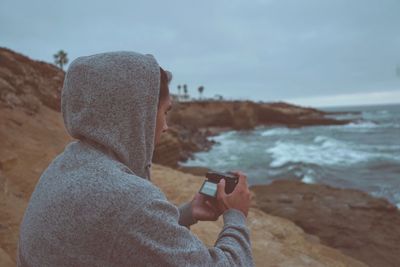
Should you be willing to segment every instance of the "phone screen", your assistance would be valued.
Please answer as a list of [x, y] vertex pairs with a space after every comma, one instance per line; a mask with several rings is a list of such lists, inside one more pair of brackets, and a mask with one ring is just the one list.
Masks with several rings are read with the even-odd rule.
[[206, 180], [203, 184], [199, 192], [206, 195], [213, 197], [215, 197], [217, 194], [217, 184], [210, 182]]

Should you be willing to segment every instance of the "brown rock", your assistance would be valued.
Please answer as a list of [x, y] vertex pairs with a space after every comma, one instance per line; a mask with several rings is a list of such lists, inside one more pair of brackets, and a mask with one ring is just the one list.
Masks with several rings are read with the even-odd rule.
[[311, 108], [305, 108], [285, 103], [257, 103], [249, 101], [195, 101], [193, 102], [180, 102], [174, 103], [174, 107], [169, 116], [169, 122], [173, 125], [181, 125], [190, 128], [202, 128], [218, 126], [219, 127], [228, 127], [232, 129], [251, 129], [259, 125], [284, 125], [292, 127], [296, 127], [312, 125], [343, 124], [349, 123], [346, 121], [340, 121], [324, 117], [327, 113]]
[[208, 136], [212, 135], [212, 132], [208, 131], [208, 129], [190, 129], [177, 125], [175, 125], [170, 127], [169, 131], [163, 134], [159, 143], [156, 147], [153, 157], [153, 161], [156, 163], [176, 168], [178, 167], [178, 161], [184, 161], [191, 157], [194, 152], [209, 150], [214, 142], [207, 139]]
[[153, 162], [155, 163], [162, 164], [167, 166], [176, 167], [179, 160], [181, 160], [182, 148], [183, 143], [180, 139], [175, 129], [171, 129], [168, 133], [161, 136], [159, 144], [156, 147], [155, 152], [153, 156]]
[[335, 188], [325, 185], [311, 185], [293, 181], [276, 181], [269, 185], [258, 185], [251, 188], [256, 194], [256, 206], [269, 214], [286, 218], [293, 221], [308, 233], [319, 237], [322, 243], [340, 250], [344, 253], [366, 263], [371, 266], [400, 266], [400, 211], [385, 199], [379, 199], [357, 190]]
[[0, 48], [0, 102], [11, 108], [18, 106], [24, 108], [28, 114], [35, 114], [42, 104], [54, 110], [60, 111], [60, 97], [62, 85], [64, 77], [64, 72], [54, 65], [39, 61], [34, 61], [22, 55], [5, 48]]

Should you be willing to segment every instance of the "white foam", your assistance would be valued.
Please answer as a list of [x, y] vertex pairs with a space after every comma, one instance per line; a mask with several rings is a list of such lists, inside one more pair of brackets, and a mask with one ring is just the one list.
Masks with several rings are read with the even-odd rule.
[[344, 144], [344, 143], [329, 137], [323, 136], [316, 136], [313, 141], [315, 143], [319, 144], [323, 147], [332, 147], [343, 146]]
[[375, 128], [379, 127], [379, 125], [371, 121], [364, 121], [362, 122], [355, 122], [347, 124], [342, 127], [347, 128], [355, 128], [368, 129]]
[[302, 179], [301, 181], [308, 184], [314, 184], [315, 182], [314, 178], [310, 176], [306, 175], [302, 178]]
[[285, 135], [291, 135], [300, 133], [298, 131], [293, 129], [283, 128], [279, 127], [281, 128], [274, 128], [266, 130], [260, 133], [261, 136], [268, 136]]
[[270, 165], [272, 167], [281, 167], [288, 163], [305, 163], [323, 165], [327, 166], [334, 165], [349, 165], [370, 160], [376, 158], [383, 158], [394, 159], [392, 155], [388, 155], [377, 152], [372, 152], [361, 149], [355, 145], [343, 142], [324, 136], [318, 136], [314, 138], [313, 142], [309, 144], [301, 143], [277, 141], [274, 146], [266, 150], [267, 153], [271, 154], [272, 158]]
[[204, 151], [196, 153], [194, 159], [190, 159], [185, 162], [181, 162], [180, 165], [185, 166], [200, 166], [220, 168], [224, 168], [232, 164], [236, 165], [240, 159], [240, 151], [245, 151], [249, 148], [249, 144], [238, 139], [236, 135], [238, 133], [235, 131], [230, 131], [211, 138], [220, 143], [213, 145], [210, 151]]
[[400, 124], [396, 123], [382, 123], [378, 124], [371, 121], [364, 121], [360, 122], [353, 122], [348, 124], [342, 125], [340, 125], [326, 126], [332, 129], [339, 130], [354, 132], [359, 132], [363, 133], [372, 131], [376, 129], [385, 128], [392, 128], [396, 129], [400, 128]]

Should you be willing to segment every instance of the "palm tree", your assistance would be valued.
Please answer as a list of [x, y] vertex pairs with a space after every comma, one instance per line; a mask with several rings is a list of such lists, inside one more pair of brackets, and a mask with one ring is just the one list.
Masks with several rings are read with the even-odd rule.
[[59, 50], [58, 53], [57, 53], [53, 55], [55, 64], [59, 66], [62, 70], [63, 68], [63, 66], [68, 63], [67, 53], [62, 50]]
[[179, 85], [177, 86], [178, 90], [178, 95], [180, 98], [181, 92], [181, 85]]
[[183, 87], [184, 95], [186, 100], [188, 97], [188, 89], [186, 84], [184, 84]]
[[200, 96], [200, 100], [202, 98], [202, 94], [204, 90], [204, 86], [200, 86], [199, 85], [198, 90]]

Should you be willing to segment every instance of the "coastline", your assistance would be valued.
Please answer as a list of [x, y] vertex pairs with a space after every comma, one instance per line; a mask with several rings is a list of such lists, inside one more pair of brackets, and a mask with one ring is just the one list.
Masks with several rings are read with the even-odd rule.
[[204, 151], [208, 151], [214, 143], [207, 138], [228, 131], [252, 130], [257, 127], [264, 126], [285, 126], [289, 128], [297, 128], [310, 126], [329, 125], [344, 125], [352, 122], [352, 120], [339, 120], [328, 117], [336, 114], [336, 112], [326, 112], [311, 108], [305, 108], [281, 102], [273, 103], [257, 103], [249, 101], [195, 101], [189, 102], [176, 103], [168, 116], [168, 123], [171, 125], [169, 131], [162, 136], [160, 141], [155, 150], [153, 162], [178, 169], [178, 162], [183, 162], [193, 157], [193, 153]]

